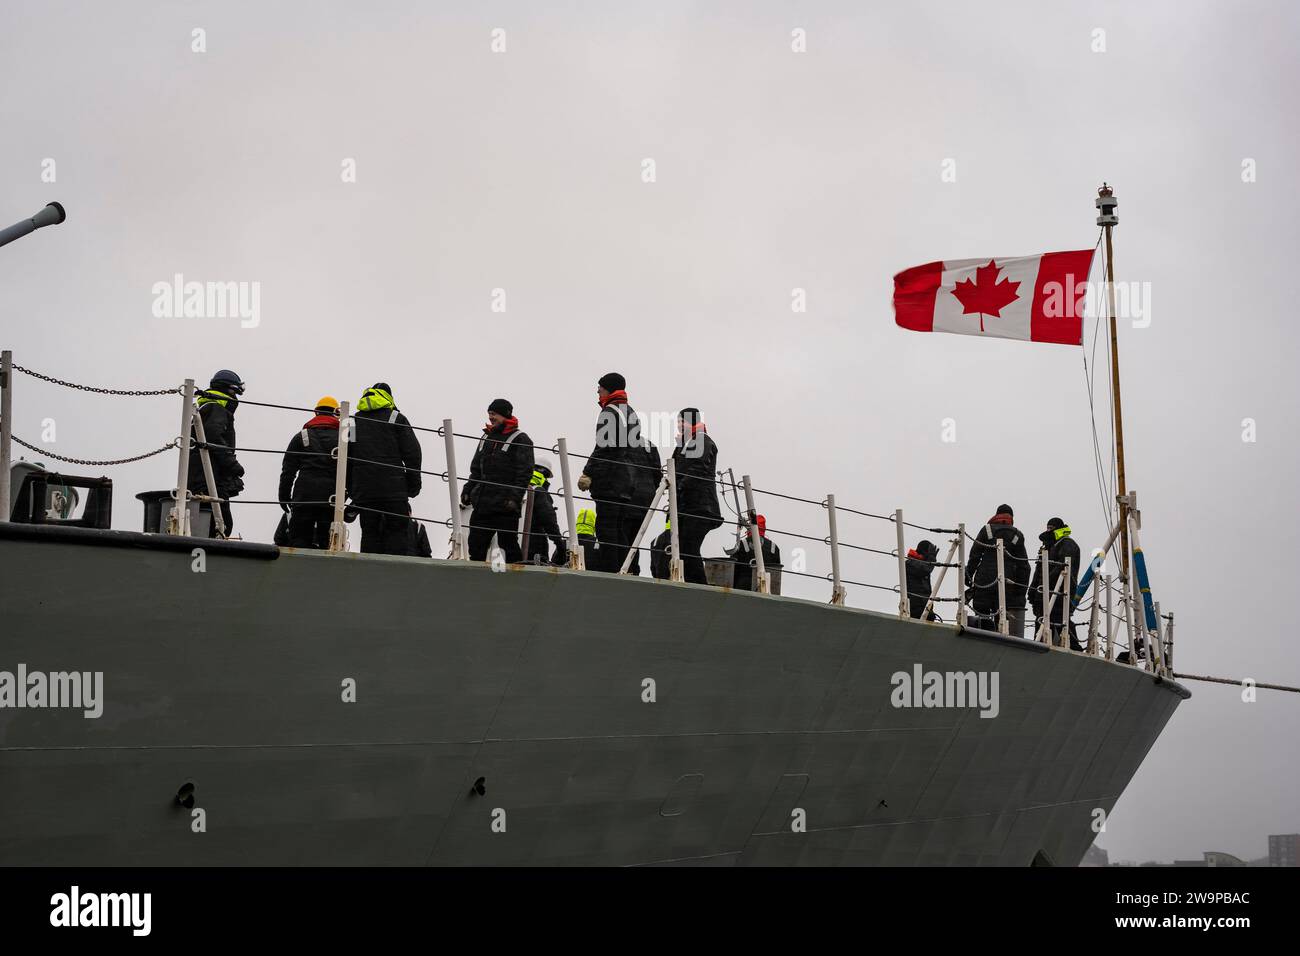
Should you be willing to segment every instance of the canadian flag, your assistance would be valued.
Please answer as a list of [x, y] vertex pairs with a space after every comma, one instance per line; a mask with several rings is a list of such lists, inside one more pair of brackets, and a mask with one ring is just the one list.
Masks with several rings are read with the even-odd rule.
[[1018, 257], [943, 261], [910, 268], [896, 275], [893, 301], [897, 325], [917, 331], [944, 332], [1074, 345], [1082, 344], [1082, 325], [1088, 279], [1095, 249]]

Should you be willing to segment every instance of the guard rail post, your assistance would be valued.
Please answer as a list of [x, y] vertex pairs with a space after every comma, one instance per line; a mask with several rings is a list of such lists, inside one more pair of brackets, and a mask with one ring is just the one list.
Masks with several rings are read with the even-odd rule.
[[1004, 541], [999, 537], [997, 541], [996, 560], [999, 609], [998, 624], [999, 633], [1005, 636], [1009, 634], [1006, 603], [1005, 552]]
[[958, 590], [958, 599], [957, 620], [958, 626], [962, 628], [966, 627], [967, 620], [965, 572], [967, 562], [965, 522], [958, 524], [958, 562], [959, 566], [957, 570]]
[[167, 522], [167, 534], [186, 536], [190, 534], [190, 527], [188, 501], [188, 482], [192, 419], [194, 412], [194, 380], [187, 377], [182, 390], [182, 403], [181, 428], [178, 445], [179, 451], [179, 459], [176, 488], [173, 494], [173, 508]]
[[839, 547], [835, 498], [833, 494], [828, 494], [826, 500], [829, 522], [829, 540], [831, 556], [833, 588], [831, 601], [831, 605], [844, 606], [846, 599], [846, 592], [842, 584], [839, 557]]
[[11, 476], [12, 396], [13, 384], [12, 351], [3, 349], [0, 353], [0, 521], [8, 522], [12, 516], [11, 501]]
[[749, 526], [750, 542], [754, 554], [756, 579], [758, 592], [766, 594], [770, 592], [762, 549], [762, 537], [759, 533], [756, 521], [757, 513], [755, 507], [750, 476], [744, 474], [742, 481], [746, 499], [747, 517], [747, 522]]
[[906, 581], [906, 557], [902, 508], [898, 508], [895, 512], [900, 599], [899, 604], [899, 617], [906, 620], [909, 616], [909, 604]]
[[452, 521], [452, 544], [450, 558], [454, 560], [467, 560], [464, 531], [462, 521], [459, 482], [455, 453], [453, 424], [451, 419], [443, 419], [442, 431], [444, 439], [447, 468], [447, 479], [449, 491], [450, 512]]
[[568, 525], [568, 559], [567, 566], [572, 570], [585, 570], [585, 556], [578, 533], [575, 504], [572, 488], [567, 440], [562, 437], [556, 442], [560, 459], [561, 479], [563, 483], [566, 514]]
[[680, 549], [680, 536], [678, 518], [678, 499], [676, 483], [676, 473], [675, 458], [669, 457], [666, 469], [666, 479], [669, 503], [669, 524], [672, 555], [670, 561], [670, 580], [676, 582], [684, 581], [684, 564]]
[[353, 440], [353, 423], [350, 417], [350, 402], [340, 402], [338, 440], [335, 450], [336, 467], [334, 492], [332, 496], [333, 514], [330, 528], [329, 549], [330, 553], [340, 553], [348, 550], [348, 538], [345, 517], [345, 503], [347, 487], [348, 446]]

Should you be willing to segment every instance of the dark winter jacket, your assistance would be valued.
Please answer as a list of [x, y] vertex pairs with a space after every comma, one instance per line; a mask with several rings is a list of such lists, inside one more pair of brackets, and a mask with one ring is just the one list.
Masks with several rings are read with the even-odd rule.
[[421, 473], [422, 450], [408, 419], [394, 405], [391, 396], [380, 390], [370, 389], [363, 396], [354, 417], [355, 424], [353, 438], [348, 449], [349, 488], [354, 501], [359, 503], [409, 500], [419, 495], [422, 483]]
[[998, 514], [980, 529], [972, 546], [965, 570], [965, 582], [972, 607], [980, 614], [992, 614], [998, 612], [997, 555], [996, 543], [1000, 540], [1004, 543], [1005, 592], [1009, 611], [1024, 607], [1026, 590], [1031, 574], [1023, 532], [1015, 527], [1010, 515]]
[[[533, 485], [533, 509], [530, 533], [529, 551], [533, 554], [548, 558], [548, 541], [555, 546], [554, 558], [561, 558], [567, 554], [567, 543], [560, 531], [555, 504], [549, 489], [549, 481]], [[534, 476], [542, 474], [534, 471]]]
[[[908, 553], [905, 564], [910, 616], [917, 619], [921, 618], [927, 603], [932, 595], [932, 576], [935, 555], [926, 556], [912, 548]], [[932, 609], [928, 620], [933, 620], [937, 617]]]
[[[1080, 548], [1072, 538], [1069, 527], [1054, 531], [1045, 531], [1038, 537], [1042, 543], [1038, 553], [1039, 557], [1034, 563], [1034, 573], [1029, 589], [1029, 597], [1036, 619], [1043, 617], [1042, 578], [1042, 553], [1046, 550], [1049, 564], [1048, 568], [1049, 578], [1048, 589], [1049, 601], [1051, 592], [1056, 587], [1066, 560], [1070, 560], [1070, 575], [1067, 597], [1072, 596], [1079, 577], [1081, 558]], [[1062, 602], [1059, 593], [1056, 598], [1051, 617], [1051, 623], [1060, 624], [1068, 619], [1066, 611], [1069, 601]]]
[[294, 434], [288, 444], [283, 461], [278, 492], [279, 502], [327, 502], [335, 490], [337, 463], [334, 452], [338, 445], [339, 419], [332, 415], [317, 415], [305, 424], [301, 431]]
[[[743, 590], [753, 590], [753, 575], [756, 565], [751, 547], [748, 533], [743, 533], [740, 541], [735, 550], [729, 553], [736, 565], [733, 580], [733, 588]], [[765, 573], [781, 567], [780, 548], [765, 535], [760, 536]]]
[[583, 472], [591, 479], [590, 495], [596, 501], [632, 502], [643, 507], [648, 506], [661, 479], [659, 451], [642, 436], [639, 417], [627, 402], [622, 392], [614, 392], [609, 398], [599, 414], [596, 425], [596, 444]]
[[[238, 398], [209, 388], [196, 402], [208, 445], [208, 453], [213, 472], [218, 497], [229, 498], [237, 496], [243, 489], [244, 468], [238, 461], [234, 449], [237, 445], [234, 417], [238, 404]], [[209, 494], [198, 447], [191, 447], [187, 486], [192, 493]], [[192, 432], [192, 441], [197, 442], [197, 429]]]
[[462, 503], [472, 505], [477, 512], [521, 515], [523, 498], [532, 476], [534, 465], [534, 448], [530, 438], [518, 428], [517, 419], [511, 418], [500, 425], [485, 429], [470, 465], [470, 477], [462, 493]]
[[673, 454], [677, 488], [678, 511], [680, 515], [709, 519], [713, 527], [722, 525], [722, 517], [717, 495], [716, 472], [718, 450], [716, 444], [700, 424], [688, 440], [678, 445]]

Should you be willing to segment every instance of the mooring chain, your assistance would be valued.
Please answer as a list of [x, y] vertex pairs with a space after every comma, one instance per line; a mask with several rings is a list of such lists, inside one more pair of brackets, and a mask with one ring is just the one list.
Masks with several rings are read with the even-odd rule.
[[124, 390], [98, 387], [69, 382], [39, 373], [14, 363], [11, 367], [16, 371], [22, 372], [30, 376], [53, 384], [93, 393], [123, 396], [151, 396], [172, 395], [179, 394], [182, 390], [181, 386], [154, 390]]
[[28, 443], [15, 435], [11, 437], [14, 442], [42, 456], [73, 464], [92, 466], [103, 466], [122, 465], [146, 459], [176, 448], [179, 442], [175, 439], [155, 450], [128, 458], [113, 460], [91, 460], [62, 456], [35, 445]]

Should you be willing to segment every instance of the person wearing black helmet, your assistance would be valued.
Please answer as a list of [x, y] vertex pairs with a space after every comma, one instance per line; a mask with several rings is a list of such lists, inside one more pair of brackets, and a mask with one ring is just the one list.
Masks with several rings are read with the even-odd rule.
[[1039, 535], [1041, 545], [1029, 589], [1029, 595], [1036, 619], [1035, 633], [1041, 625], [1045, 607], [1042, 577], [1042, 555], [1046, 553], [1048, 560], [1047, 603], [1052, 603], [1052, 592], [1059, 588], [1059, 580], [1068, 559], [1070, 570], [1065, 601], [1058, 592], [1052, 607], [1049, 623], [1052, 645], [1062, 645], [1061, 633], [1068, 621], [1069, 647], [1077, 651], [1083, 650], [1077, 639], [1075, 625], [1071, 618], [1072, 598], [1080, 574], [1081, 553], [1078, 544], [1072, 539], [1070, 527], [1059, 517], [1053, 517], [1046, 523], [1046, 530]]
[[[567, 560], [567, 543], [560, 530], [555, 506], [549, 484], [553, 476], [550, 466], [544, 462], [535, 462], [530, 482], [533, 492], [533, 511], [527, 552], [524, 556], [525, 561], [563, 565]], [[555, 552], [550, 552], [553, 543]]]
[[[212, 376], [208, 389], [197, 393], [196, 404], [206, 440], [208, 457], [211, 464], [217, 497], [221, 499], [220, 512], [224, 521], [226, 536], [231, 535], [234, 525], [230, 499], [242, 493], [244, 470], [236, 455], [235, 411], [246, 386], [239, 375], [228, 369], [221, 369]], [[193, 432], [188, 475], [188, 487], [191, 493], [209, 495], [195, 428]], [[209, 537], [217, 537], [216, 520], [210, 522]], [[201, 502], [200, 511], [211, 512], [211, 503]]]
[[415, 553], [412, 545], [410, 500], [419, 495], [422, 485], [422, 449], [408, 419], [397, 408], [390, 385], [380, 381], [364, 392], [353, 415], [354, 431], [350, 441], [347, 484], [359, 515], [362, 533], [360, 547], [361, 552], [406, 555]]
[[[938, 554], [938, 546], [927, 540], [923, 540], [908, 552], [905, 565], [910, 614], [912, 618], [920, 619], [932, 595], [932, 574]], [[932, 608], [924, 620], [931, 621], [940, 620]]]

